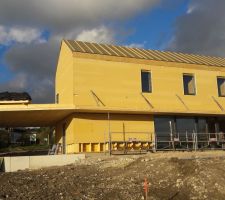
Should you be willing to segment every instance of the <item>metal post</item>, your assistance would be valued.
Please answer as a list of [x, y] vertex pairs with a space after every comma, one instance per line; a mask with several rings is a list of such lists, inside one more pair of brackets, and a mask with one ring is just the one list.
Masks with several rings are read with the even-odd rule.
[[216, 118], [215, 127], [215, 133], [216, 141], [218, 141], [218, 138], [219, 128], [220, 130], [218, 120]]
[[104, 130], [104, 153], [106, 156], [106, 132]]
[[153, 149], [154, 147], [153, 151], [156, 152], [157, 150], [157, 136], [155, 131], [154, 136], [154, 144]]
[[198, 136], [196, 132], [196, 151], [198, 148]]
[[208, 143], [207, 141], [208, 146], [206, 147], [209, 147], [209, 137], [210, 139], [209, 130], [209, 123], [207, 118], [206, 120], [206, 136]]
[[189, 150], [189, 144], [187, 130], [186, 132], [186, 140], [187, 150]]
[[194, 132], [194, 131], [193, 129], [194, 140], [194, 150], [197, 151], [197, 133]]
[[111, 138], [110, 125], [110, 113], [108, 113], [108, 129], [109, 143], [109, 155], [111, 155]]
[[126, 154], [126, 144], [125, 131], [125, 125], [123, 121], [123, 135], [124, 149], [124, 154]]
[[173, 136], [173, 132], [172, 123], [173, 122], [169, 121], [170, 129], [170, 138], [172, 143], [172, 147], [174, 151], [175, 149], [174, 140]]
[[198, 134], [199, 130], [197, 129], [199, 129], [198, 124], [198, 119], [196, 116], [195, 121], [194, 127], [196, 129], [194, 130], [196, 134], [196, 149], [198, 149]]

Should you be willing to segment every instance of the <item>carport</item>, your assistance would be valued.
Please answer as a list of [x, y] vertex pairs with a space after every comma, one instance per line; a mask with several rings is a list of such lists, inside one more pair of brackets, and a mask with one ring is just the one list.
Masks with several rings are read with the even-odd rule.
[[[21, 104], [17, 105], [0, 105], [0, 127], [4, 128], [11, 127], [9, 128], [18, 127], [55, 127], [57, 123], [64, 119], [75, 111], [74, 107], [71, 105], [72, 106], [67, 105], [51, 104], [28, 104], [26, 105]], [[63, 146], [66, 144], [62, 144]]]
[[0, 127], [29, 127], [50, 126], [55, 126], [57, 122], [61, 121], [62, 120], [66, 117], [74, 112], [75, 110], [74, 106], [54, 104], [29, 104], [27, 105], [1, 105], [0, 108]]

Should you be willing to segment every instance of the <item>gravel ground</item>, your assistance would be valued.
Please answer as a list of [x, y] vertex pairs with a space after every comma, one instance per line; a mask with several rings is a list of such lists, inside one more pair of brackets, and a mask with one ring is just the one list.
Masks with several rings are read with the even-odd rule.
[[28, 170], [11, 173], [0, 173], [0, 199], [17, 199], [44, 200], [48, 199], [85, 200], [85, 199], [92, 200], [98, 199], [107, 200], [115, 200], [119, 199], [130, 200], [136, 200], [145, 199], [143, 187], [144, 180], [146, 177], [149, 183], [148, 200], [153, 199], [161, 200], [164, 199], [197, 199], [225, 199], [225, 152], [221, 151], [215, 151], [213, 152], [200, 152], [196, 153], [186, 152], [175, 152], [158, 153], [142, 155], [117, 156], [89, 155], [87, 159], [79, 161], [75, 164], [62, 167], [55, 167], [44, 169], [29, 171]]

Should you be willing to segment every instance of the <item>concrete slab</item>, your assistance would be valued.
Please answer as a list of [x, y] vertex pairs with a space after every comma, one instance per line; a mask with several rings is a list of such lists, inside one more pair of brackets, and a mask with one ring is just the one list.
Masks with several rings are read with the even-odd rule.
[[29, 162], [30, 164], [29, 158], [30, 160], [29, 156], [21, 156], [19, 157], [4, 157], [4, 171], [7, 172], [12, 172], [16, 171], [21, 170], [29, 169]]
[[34, 156], [29, 156], [9, 157], [4, 157], [4, 161], [2, 163], [2, 171], [7, 172], [14, 172], [19, 170], [32, 169], [37, 169], [47, 167], [57, 166], [61, 166], [65, 165], [72, 164], [81, 159], [85, 159], [85, 154], [69, 154], [65, 155], [54, 155]]

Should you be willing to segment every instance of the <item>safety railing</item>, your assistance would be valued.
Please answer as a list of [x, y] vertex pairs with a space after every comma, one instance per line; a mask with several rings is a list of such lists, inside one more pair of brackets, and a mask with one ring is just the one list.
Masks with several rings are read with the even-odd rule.
[[155, 134], [155, 138], [156, 148], [157, 151], [162, 150], [193, 150], [214, 149], [225, 149], [225, 133], [220, 132], [218, 133], [191, 133], [185, 132], [187, 133], [173, 133], [175, 134], [167, 133], [161, 133]]

